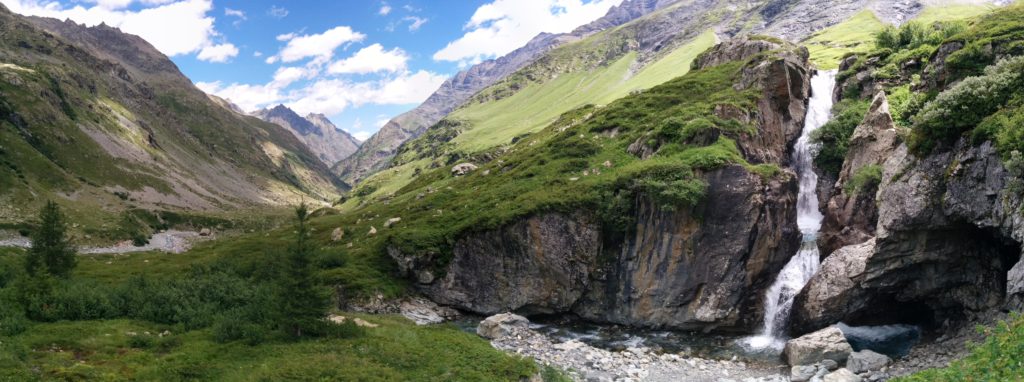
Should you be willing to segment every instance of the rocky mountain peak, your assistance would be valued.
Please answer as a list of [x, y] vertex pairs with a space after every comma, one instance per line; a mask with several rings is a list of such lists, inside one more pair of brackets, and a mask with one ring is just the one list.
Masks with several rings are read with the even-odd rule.
[[274, 123], [289, 130], [313, 152], [321, 161], [330, 166], [349, 156], [358, 149], [360, 142], [346, 132], [339, 129], [323, 114], [312, 113], [304, 117], [284, 105], [280, 104], [272, 108], [256, 111], [253, 115], [268, 122]]

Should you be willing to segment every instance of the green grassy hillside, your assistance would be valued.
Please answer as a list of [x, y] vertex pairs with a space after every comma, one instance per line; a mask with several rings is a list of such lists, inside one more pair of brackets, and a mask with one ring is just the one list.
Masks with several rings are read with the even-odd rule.
[[232, 215], [226, 211], [252, 210], [269, 205], [281, 206], [301, 200], [334, 200], [342, 184], [287, 130], [251, 117], [243, 116], [214, 103], [177, 70], [174, 64], [143, 40], [105, 26], [90, 28], [54, 20], [34, 19], [49, 31], [0, 7], [0, 113], [0, 225], [19, 225], [49, 198], [63, 205], [79, 224], [75, 231], [95, 238], [115, 231], [124, 211], [138, 208], [200, 214]]
[[[811, 59], [819, 68], [828, 70], [837, 68], [841, 59], [847, 54], [868, 52], [874, 48], [874, 34], [884, 29], [886, 24], [879, 20], [871, 10], [865, 9], [843, 22], [818, 32], [801, 42], [811, 51]], [[972, 3], [963, 4], [931, 5], [925, 7], [913, 20], [927, 25], [940, 21], [954, 21], [967, 19], [988, 13], [997, 8], [992, 5]]]

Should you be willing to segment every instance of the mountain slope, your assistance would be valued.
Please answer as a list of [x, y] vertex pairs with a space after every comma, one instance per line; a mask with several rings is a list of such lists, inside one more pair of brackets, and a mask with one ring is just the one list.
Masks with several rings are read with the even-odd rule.
[[457, 74], [448, 80], [420, 106], [391, 120], [377, 133], [366, 141], [355, 154], [335, 167], [334, 171], [347, 182], [353, 185], [370, 175], [387, 167], [399, 146], [406, 141], [419, 135], [479, 91], [491, 85], [524, 66], [551, 49], [580, 39], [602, 30], [618, 26], [668, 5], [679, 0], [625, 0], [621, 5], [611, 8], [607, 15], [570, 33], [557, 35], [542, 33], [520, 48], [500, 58], [483, 62]]
[[282, 105], [273, 108], [257, 111], [254, 115], [265, 121], [274, 123], [289, 130], [313, 152], [326, 166], [331, 166], [348, 157], [358, 149], [360, 142], [347, 133], [340, 130], [322, 114], [310, 114], [303, 118], [292, 110]]
[[127, 208], [168, 209], [211, 212], [256, 206], [289, 204], [301, 199], [332, 200], [342, 185], [288, 130], [252, 117], [239, 115], [212, 101], [177, 70], [171, 61], [140, 38], [103, 25], [91, 28], [51, 19], [23, 18], [0, 6], [0, 121], [0, 186], [0, 221], [18, 221], [30, 214], [46, 199], [57, 199], [88, 227], [109, 227], [108, 221]]

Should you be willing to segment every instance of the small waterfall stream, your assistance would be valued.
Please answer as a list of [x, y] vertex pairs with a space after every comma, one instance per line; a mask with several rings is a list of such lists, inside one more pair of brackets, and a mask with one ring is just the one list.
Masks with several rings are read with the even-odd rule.
[[761, 332], [758, 335], [741, 339], [741, 344], [752, 350], [782, 350], [786, 339], [786, 327], [794, 298], [819, 268], [819, 255], [816, 240], [823, 216], [819, 210], [819, 205], [816, 193], [818, 178], [812, 168], [812, 146], [810, 140], [811, 133], [828, 122], [833, 104], [832, 95], [835, 84], [835, 71], [822, 71], [813, 77], [811, 82], [812, 93], [802, 133], [794, 147], [793, 161], [799, 178], [798, 211], [797, 223], [803, 236], [802, 244], [797, 254], [791, 258], [766, 292], [765, 301], [765, 316]]

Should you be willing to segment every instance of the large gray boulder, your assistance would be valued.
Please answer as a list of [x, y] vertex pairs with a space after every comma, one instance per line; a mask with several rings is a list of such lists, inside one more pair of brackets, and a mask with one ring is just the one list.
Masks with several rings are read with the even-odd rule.
[[792, 366], [805, 365], [811, 365], [827, 359], [843, 365], [853, 350], [838, 327], [830, 326], [830, 327], [787, 341], [783, 354], [788, 364]]
[[864, 291], [860, 287], [860, 281], [864, 276], [864, 272], [868, 259], [874, 254], [875, 239], [841, 248], [825, 259], [818, 271], [808, 282], [794, 300], [791, 316], [790, 326], [796, 333], [805, 333], [842, 321], [846, 312], [861, 309], [865, 302], [863, 298]]
[[847, 361], [846, 368], [856, 374], [860, 374], [872, 371], [876, 371], [881, 369], [890, 363], [891, 359], [887, 356], [870, 350], [865, 349], [860, 351], [851, 353]]
[[528, 329], [529, 320], [522, 316], [510, 313], [503, 313], [495, 315], [489, 317], [480, 322], [477, 329], [477, 334], [488, 339], [500, 339], [513, 334], [515, 331]]

